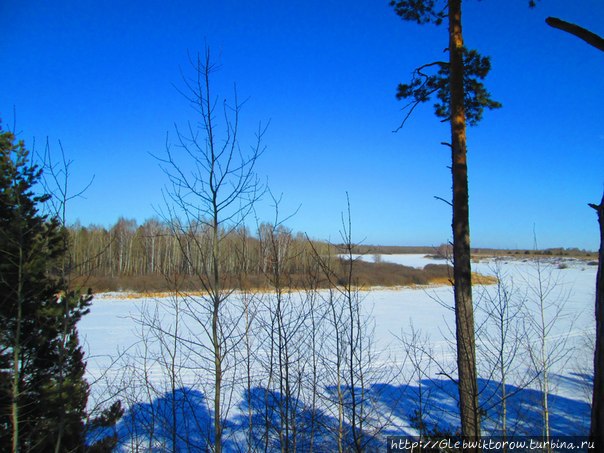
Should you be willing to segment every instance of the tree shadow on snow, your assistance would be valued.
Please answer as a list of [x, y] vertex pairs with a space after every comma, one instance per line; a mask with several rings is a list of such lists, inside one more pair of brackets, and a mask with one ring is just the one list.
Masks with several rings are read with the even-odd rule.
[[[305, 451], [329, 452], [338, 450], [337, 440], [339, 423], [336, 414], [294, 398], [287, 399], [279, 392], [256, 386], [248, 392], [244, 391], [234, 413], [224, 426], [223, 447], [226, 452], [251, 451], [278, 451], [284, 447]], [[209, 451], [213, 443], [212, 415], [202, 391], [184, 387], [165, 394], [149, 403], [136, 403], [130, 407], [116, 428], [122, 450], [157, 452], [175, 449], [179, 451]], [[378, 451], [383, 445], [383, 438], [388, 435], [416, 435], [420, 420], [429, 431], [444, 434], [456, 434], [459, 430], [458, 397], [456, 383], [448, 379], [425, 379], [414, 385], [373, 384], [365, 393], [372, 402], [372, 408], [389, 417], [396, 428], [390, 428], [379, 433], [382, 440], [366, 435], [362, 437], [364, 451]], [[537, 390], [506, 385], [507, 403], [507, 435], [541, 436], [543, 426], [541, 409], [543, 393]], [[549, 397], [551, 435], [587, 435], [590, 419], [590, 406], [584, 401], [552, 394]], [[483, 410], [483, 431], [491, 435], [501, 435], [501, 384], [491, 380], [479, 379], [480, 403]], [[566, 394], [586, 379], [582, 376], [555, 376], [560, 386], [566, 385]], [[343, 421], [342, 430], [344, 447], [354, 446], [351, 426]], [[321, 402], [324, 409], [326, 401]]]
[[[449, 379], [424, 379], [417, 386], [410, 385], [396, 386], [384, 384], [376, 384], [372, 386], [372, 392], [379, 397], [382, 404], [396, 417], [408, 423], [408, 429], [397, 432], [398, 435], [409, 435], [417, 433], [416, 429], [420, 418], [429, 430], [454, 434], [460, 430], [457, 384]], [[543, 418], [542, 411], [543, 391], [506, 385], [507, 417], [507, 435], [530, 436], [541, 436], [543, 431]], [[551, 434], [563, 436], [583, 436], [588, 434], [590, 419], [590, 405], [584, 401], [554, 394], [550, 394], [548, 398]], [[502, 424], [501, 383], [491, 380], [479, 379], [479, 397], [482, 414], [483, 431], [491, 435], [501, 435]]]
[[[294, 444], [297, 451], [333, 452], [338, 450], [337, 440], [339, 425], [338, 419], [315, 406], [309, 405], [296, 398], [287, 398], [280, 392], [259, 387], [255, 387], [248, 392], [243, 392], [242, 400], [239, 406], [240, 414], [233, 420], [233, 428], [243, 434], [245, 446], [243, 450], [248, 451], [252, 450], [273, 451], [292, 450]], [[351, 426], [343, 421], [342, 428], [342, 443], [347, 451], [354, 445]], [[360, 439], [365, 451], [375, 451], [382, 446], [377, 440], [365, 437]], [[288, 419], [287, 414], [290, 414], [288, 424], [283, 422]]]
[[201, 391], [184, 387], [166, 393], [149, 403], [136, 403], [129, 408], [117, 427], [121, 447], [129, 451], [161, 452], [170, 450], [198, 452], [208, 451], [213, 441], [212, 418], [205, 398]]

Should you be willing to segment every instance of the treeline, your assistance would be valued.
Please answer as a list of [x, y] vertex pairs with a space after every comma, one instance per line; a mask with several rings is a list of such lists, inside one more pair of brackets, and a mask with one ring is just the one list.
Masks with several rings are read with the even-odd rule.
[[[568, 248], [560, 247], [541, 249], [504, 249], [477, 247], [472, 247], [471, 252], [473, 257], [496, 256], [527, 255], [541, 257], [566, 257], [595, 259], [598, 255], [597, 251], [592, 251], [576, 248]], [[452, 255], [452, 248], [450, 244], [441, 244], [437, 246], [399, 246], [377, 245], [355, 245], [354, 252], [360, 254], [423, 254], [433, 256], [436, 258], [450, 258]]]
[[[154, 219], [147, 220], [141, 225], [137, 225], [136, 220], [121, 218], [109, 229], [103, 227], [93, 226], [86, 227], [78, 225], [70, 227], [71, 247], [74, 267], [80, 275], [102, 276], [187, 275], [192, 275], [194, 269], [210, 267], [208, 250], [198, 246], [209, 242], [212, 233], [206, 225], [193, 223], [186, 225]], [[261, 241], [245, 227], [219, 232], [222, 249], [227, 250], [223, 254], [221, 263], [229, 274], [267, 272], [268, 259], [262, 248]], [[289, 263], [287, 271], [291, 273], [303, 272], [311, 245], [301, 232], [294, 236], [287, 228], [280, 227], [278, 234], [283, 253], [292, 253], [296, 258]], [[313, 246], [318, 250], [324, 251], [326, 244], [317, 242]], [[238, 250], [241, 246], [247, 251], [244, 255]], [[261, 225], [258, 230], [261, 234], [265, 226]]]
[[379, 245], [361, 244], [359, 245], [355, 245], [354, 252], [360, 254], [434, 254], [437, 247], [431, 246], [405, 246]]
[[505, 254], [512, 255], [525, 255], [541, 257], [561, 257], [584, 258], [594, 259], [598, 257], [598, 252], [575, 248], [567, 248], [559, 247], [557, 248], [551, 248], [535, 250], [522, 249], [506, 250], [508, 251], [501, 250], [479, 249], [479, 253], [486, 254], [501, 255]]
[[[212, 232], [208, 226], [200, 223], [165, 222], [158, 219], [150, 219], [139, 225], [132, 219], [121, 218], [111, 227], [73, 225], [68, 227], [73, 274], [74, 279], [81, 285], [92, 287], [95, 292], [124, 290], [141, 291], [159, 291], [171, 289], [173, 280], [177, 279], [182, 290], [199, 289], [198, 270], [212, 268], [210, 244]], [[230, 288], [264, 288], [268, 285], [267, 278], [275, 261], [274, 247], [280, 258], [288, 257], [281, 271], [285, 277], [285, 284], [291, 288], [303, 288], [319, 257], [330, 260], [341, 281], [346, 278], [339, 255], [339, 246], [311, 239], [301, 232], [295, 233], [283, 226], [260, 224], [255, 232], [244, 226], [220, 232], [221, 249], [220, 266], [226, 276], [225, 283]], [[444, 265], [431, 265], [422, 270], [391, 263], [358, 260], [356, 264], [356, 284], [363, 286], [376, 286], [419, 285], [446, 281], [450, 276], [450, 269]], [[320, 286], [328, 286], [328, 281], [319, 281]], [[366, 251], [358, 249], [362, 255]]]

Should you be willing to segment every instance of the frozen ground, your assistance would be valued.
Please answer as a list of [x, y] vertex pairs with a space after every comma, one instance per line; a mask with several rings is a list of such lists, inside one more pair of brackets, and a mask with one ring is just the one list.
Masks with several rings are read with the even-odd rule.
[[[375, 368], [400, 370], [396, 378], [370, 383], [371, 391], [376, 394], [383, 410], [390, 413], [391, 425], [385, 433], [397, 434], [414, 433], [409, 421], [415, 402], [411, 400], [420, 387], [434, 402], [428, 418], [443, 427], [456, 427], [456, 390], [454, 382], [446, 376], [454, 376], [453, 332], [452, 291], [450, 287], [428, 287], [422, 288], [379, 289], [361, 292], [366, 313], [374, 325]], [[552, 379], [550, 400], [553, 432], [558, 435], [585, 434], [589, 423], [589, 382], [593, 357], [590, 344], [594, 329], [593, 313], [596, 266], [575, 260], [541, 262], [499, 259], [473, 263], [473, 270], [485, 274], [497, 273], [526, 312], [538, 319], [537, 288], [546, 289], [544, 320], [553, 323], [547, 339], [552, 356], [550, 372]], [[140, 359], [146, 353], [141, 348], [143, 331], [139, 321], [143, 313], [154, 313], [168, 331], [174, 323], [168, 301], [142, 298], [126, 299], [108, 294], [96, 297], [90, 314], [80, 322], [80, 333], [88, 351], [88, 376], [93, 385], [93, 399], [101, 399], [117, 389], [130, 390], [134, 383], [128, 381], [128, 368], [142, 367]], [[507, 383], [512, 396], [509, 401], [510, 426], [522, 433], [538, 434], [540, 392], [537, 379], [526, 379], [530, 375], [527, 354], [523, 352]], [[198, 368], [186, 367], [186, 358], [181, 358], [182, 370], [179, 379], [183, 392], [194, 392], [207, 419], [209, 415], [203, 392], [209, 380], [199, 377], [209, 375]], [[419, 381], [409, 360], [409, 343], [430, 351], [433, 360], [426, 367]], [[481, 379], [481, 401], [487, 408], [500, 390], [496, 376], [485, 372]], [[437, 262], [422, 255], [382, 255], [382, 260], [418, 267]], [[236, 430], [241, 404], [237, 399], [242, 392], [234, 389], [231, 417], [231, 440], [237, 440]], [[148, 367], [148, 382], [158, 385], [164, 378], [166, 367], [155, 363]], [[482, 307], [488, 295], [493, 299], [497, 293], [497, 286], [475, 288], [475, 301]], [[478, 307], [476, 313], [477, 325], [489, 330], [487, 313]], [[144, 346], [148, 355], [159, 345], [150, 341]], [[497, 422], [486, 420], [486, 429], [497, 429]], [[424, 341], [409, 340], [413, 329]], [[479, 353], [478, 364], [480, 370], [488, 368]], [[132, 432], [120, 427], [121, 437], [131, 436]], [[160, 398], [148, 404], [162, 404]], [[203, 336], [200, 331], [192, 335]], [[485, 340], [486, 334], [477, 340]]]

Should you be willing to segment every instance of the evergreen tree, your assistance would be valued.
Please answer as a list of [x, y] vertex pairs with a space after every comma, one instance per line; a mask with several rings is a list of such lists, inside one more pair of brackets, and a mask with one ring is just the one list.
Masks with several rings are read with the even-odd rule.
[[[84, 354], [78, 340], [77, 323], [87, 312], [93, 296], [89, 293], [83, 295], [67, 289], [63, 276], [62, 268], [66, 251], [66, 232], [56, 218], [49, 218], [40, 211], [51, 195], [35, 193], [42, 172], [29, 161], [29, 154], [22, 141], [15, 142], [15, 135], [0, 128], [0, 323], [2, 327], [0, 334], [0, 445], [12, 445], [12, 452], [29, 451], [85, 451], [86, 409], [89, 387], [84, 377], [85, 369]], [[112, 407], [114, 415], [120, 415], [119, 402]], [[115, 417], [105, 425], [115, 424]]]
[[482, 82], [490, 70], [490, 61], [474, 50], [467, 49], [464, 45], [462, 30], [462, 0], [391, 0], [390, 4], [403, 20], [424, 24], [430, 23], [438, 25], [448, 21], [448, 61], [438, 61], [426, 64], [416, 69], [410, 84], [399, 84], [397, 95], [398, 99], [411, 99], [403, 124], [416, 106], [436, 97], [435, 114], [450, 123], [451, 138], [452, 204], [453, 266], [459, 401], [462, 437], [470, 439], [479, 439], [481, 434], [479, 413], [471, 271], [471, 262], [466, 125], [474, 125], [479, 122], [485, 109], [500, 108], [500, 104], [492, 99]]

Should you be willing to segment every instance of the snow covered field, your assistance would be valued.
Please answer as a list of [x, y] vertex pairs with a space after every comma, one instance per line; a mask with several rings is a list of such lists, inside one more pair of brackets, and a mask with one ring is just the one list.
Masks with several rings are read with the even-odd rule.
[[[546, 342], [548, 361], [552, 433], [559, 435], [584, 435], [589, 425], [589, 383], [593, 358], [590, 343], [594, 330], [593, 314], [596, 267], [577, 260], [537, 262], [510, 260], [485, 261], [473, 264], [473, 271], [485, 274], [498, 274], [503, 286], [475, 287], [478, 363], [481, 388], [481, 402], [486, 409], [484, 429], [495, 433], [500, 427], [500, 409], [497, 403], [501, 389], [499, 375], [494, 371], [487, 351], [492, 349], [492, 334], [497, 330], [492, 308], [487, 302], [495, 300], [505, 290], [522, 314], [514, 318], [516, 344], [506, 345], [506, 356], [515, 356], [505, 381], [508, 392], [508, 430], [521, 434], [540, 434], [541, 372], [535, 371], [530, 351], [524, 346], [539, 343], [531, 323], [542, 320], [548, 328]], [[443, 428], [456, 430], [456, 397], [454, 357], [452, 344], [454, 328], [453, 297], [451, 287], [376, 289], [361, 292], [363, 310], [373, 325], [373, 360], [367, 376], [383, 376], [382, 380], [365, 383], [369, 395], [375, 396], [372, 407], [388, 416], [379, 435], [416, 433], [411, 419], [419, 406], [427, 421]], [[148, 409], [160, 404], [170, 365], [157, 359], [168, 346], [141, 326], [140, 320], [147, 312], [147, 321], [158, 320], [166, 333], [174, 330], [175, 320], [170, 299], [124, 298], [120, 295], [105, 294], [95, 297], [90, 314], [80, 322], [80, 335], [87, 349], [89, 382], [93, 382], [92, 399], [100, 400], [118, 391], [127, 406]], [[190, 402], [193, 392], [199, 404], [195, 419], [203, 412], [203, 419], [208, 421], [211, 412], [205, 396], [211, 386], [211, 374], [199, 364], [190, 348], [180, 348], [172, 368], [177, 368], [178, 386]], [[243, 440], [240, 427], [245, 425], [244, 368], [240, 363], [231, 363], [229, 395], [231, 400], [226, 433], [228, 450], [234, 450]], [[382, 255], [381, 260], [417, 267], [432, 263], [443, 263], [420, 255]], [[132, 448], [132, 438], [145, 435], [127, 425], [133, 421], [131, 409], [117, 428], [125, 449]], [[191, 338], [205, 338], [199, 326], [180, 320], [179, 329]], [[179, 419], [181, 429], [198, 432], [199, 442], [203, 443], [200, 426], [194, 427]], [[254, 370], [255, 388], [266, 386], [262, 372]], [[421, 360], [420, 366], [409, 358], [411, 348]], [[305, 296], [298, 294], [289, 299], [302, 304]], [[418, 389], [422, 389], [424, 401], [417, 406]], [[152, 395], [141, 382], [160, 390]], [[268, 313], [260, 309], [256, 315], [259, 320]], [[329, 407], [323, 407], [325, 415], [334, 417]], [[262, 306], [261, 295], [255, 301]]]

